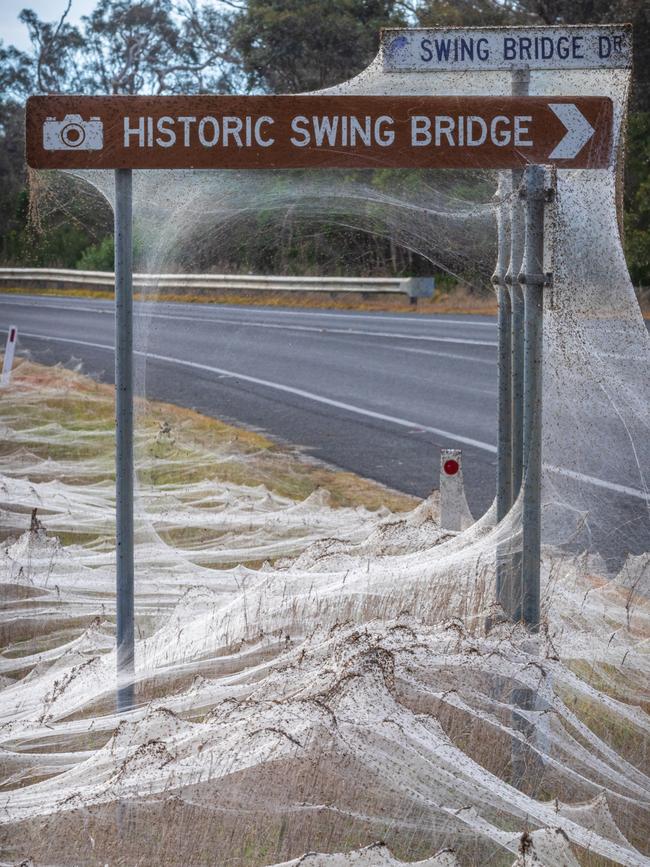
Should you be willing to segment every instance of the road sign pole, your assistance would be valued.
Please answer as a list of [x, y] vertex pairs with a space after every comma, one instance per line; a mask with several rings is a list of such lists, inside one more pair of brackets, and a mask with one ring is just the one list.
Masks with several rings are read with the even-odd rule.
[[[498, 487], [505, 501], [503, 508], [503, 515], [512, 507], [520, 492], [522, 472], [523, 376], [523, 294], [517, 278], [522, 265], [524, 242], [524, 214], [518, 191], [522, 181], [523, 169], [513, 169], [511, 173], [510, 238], [510, 254], [509, 263], [504, 279], [510, 311], [507, 326], [509, 330], [507, 370], [499, 352], [499, 365], [504, 364], [503, 378], [508, 377], [508, 402], [499, 413], [499, 428], [504, 427], [504, 437], [499, 439], [499, 445], [507, 440], [508, 455], [500, 456], [501, 472], [507, 479], [507, 484]], [[507, 615], [514, 620], [520, 620], [521, 610], [519, 587], [521, 566], [520, 551], [513, 551], [506, 559], [500, 556], [497, 577], [497, 598]], [[511, 70], [511, 92], [513, 96], [528, 96], [531, 72], [527, 66]]]
[[[522, 204], [517, 194], [523, 177], [523, 170], [517, 169], [512, 172], [512, 188], [515, 194], [512, 199], [511, 226], [511, 256], [510, 265], [506, 277], [511, 296], [511, 339], [512, 415], [511, 420], [512, 432], [511, 491], [513, 504], [518, 497], [521, 485], [523, 462], [523, 368], [524, 346], [523, 331], [524, 302], [522, 290], [517, 278], [523, 262], [524, 218]], [[529, 95], [530, 79], [530, 70], [526, 67], [512, 70], [511, 90], [512, 96], [525, 96]]]
[[[498, 255], [496, 268], [492, 279], [496, 289], [498, 302], [498, 441], [497, 464], [497, 521], [502, 520], [510, 509], [511, 501], [511, 316], [510, 296], [505, 282], [506, 276], [505, 262], [508, 231], [506, 209], [500, 200], [497, 212], [497, 227]], [[501, 201], [508, 196], [509, 188], [502, 175], [499, 180], [498, 196]]]
[[[510, 258], [507, 270], [501, 275], [499, 265], [495, 275], [500, 277], [497, 290], [499, 306], [498, 339], [499, 346], [498, 403], [497, 512], [497, 520], [502, 520], [517, 499], [521, 485], [522, 465], [523, 379], [523, 294], [516, 278], [522, 266], [524, 239], [524, 216], [521, 202], [517, 193], [523, 177], [523, 170], [516, 169], [511, 172], [510, 187], [513, 192], [510, 209]], [[520, 617], [520, 606], [517, 590], [519, 583], [520, 557], [517, 551], [510, 554], [500, 549], [497, 555], [497, 599], [508, 616], [517, 621]], [[511, 96], [528, 96], [531, 71], [527, 66], [511, 70]], [[499, 262], [505, 257], [506, 232], [498, 230]], [[502, 175], [499, 186], [505, 187]], [[508, 220], [504, 214], [501, 219], [504, 223]]]
[[114, 234], [115, 240], [115, 370], [116, 402], [116, 586], [117, 608], [117, 710], [122, 713], [132, 707], [134, 698], [134, 569], [133, 534], [133, 335], [132, 260], [132, 173], [130, 169], [116, 169], [115, 176]]
[[[508, 239], [508, 207], [507, 202], [510, 191], [510, 180], [508, 174], [501, 172], [497, 192], [497, 263], [492, 279], [498, 302], [498, 376], [497, 439], [497, 522], [501, 521], [509, 511], [511, 503], [511, 311], [510, 295], [505, 282]], [[509, 558], [506, 546], [500, 546], [497, 551], [496, 591], [498, 601], [505, 611], [509, 613]]]
[[524, 294], [524, 395], [523, 418], [523, 511], [521, 589], [521, 619], [531, 631], [535, 632], [539, 629], [540, 609], [541, 505], [542, 429], [543, 322], [544, 256], [544, 214], [547, 197], [546, 183], [547, 169], [542, 166], [530, 166], [525, 169], [522, 194], [525, 198], [525, 244], [523, 264], [519, 279]]

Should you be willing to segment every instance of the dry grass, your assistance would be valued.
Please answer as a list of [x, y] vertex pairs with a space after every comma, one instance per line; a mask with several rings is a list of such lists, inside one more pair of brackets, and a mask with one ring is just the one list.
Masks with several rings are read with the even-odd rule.
[[[411, 303], [407, 296], [398, 294], [374, 296], [366, 293], [322, 293], [289, 291], [285, 292], [261, 292], [257, 291], [225, 292], [213, 291], [178, 293], [162, 292], [154, 294], [147, 292], [135, 292], [135, 299], [142, 301], [152, 300], [191, 303], [206, 303], [230, 305], [259, 306], [348, 310], [367, 312], [385, 312], [411, 314], [438, 313], [495, 315], [497, 311], [496, 299], [491, 292], [484, 294], [471, 293], [459, 287], [449, 293], [437, 293], [433, 299], [419, 299], [416, 305]], [[113, 299], [113, 292], [100, 290], [10, 287], [0, 287], [0, 293], [13, 294], [30, 294], [101, 299]]]
[[[406, 296], [397, 294], [376, 296], [358, 293], [265, 292], [220, 292], [216, 291], [177, 293], [162, 292], [154, 296], [150, 293], [136, 292], [134, 297], [139, 301], [154, 301], [193, 303], [207, 303], [240, 306], [259, 306], [347, 310], [363, 312], [385, 312], [415, 315], [422, 314], [497, 315], [496, 297], [489, 291], [483, 293], [471, 293], [460, 286], [447, 293], [437, 293], [433, 299], [419, 299], [416, 305], [412, 305]], [[50, 296], [77, 297], [97, 299], [114, 299], [113, 291], [78, 289], [8, 287], [0, 287], [0, 294], [30, 294]], [[650, 291], [643, 289], [636, 293], [643, 318], [650, 321]]]
[[[141, 471], [147, 481], [157, 485], [197, 481], [206, 477], [206, 463], [196, 459], [203, 453], [213, 475], [230, 483], [253, 486], [263, 484], [276, 494], [301, 501], [318, 489], [325, 488], [330, 492], [332, 506], [364, 506], [372, 510], [384, 506], [395, 512], [404, 512], [413, 508], [420, 500], [346, 471], [338, 470], [318, 462], [294, 448], [276, 443], [259, 433], [224, 423], [219, 420], [171, 404], [140, 399], [136, 404], [140, 446], [143, 456], [155, 458]], [[49, 367], [21, 359], [15, 365], [11, 388], [6, 391], [0, 418], [16, 413], [21, 420], [12, 419], [12, 427], [27, 427], [65, 420], [66, 428], [95, 434], [104, 433], [112, 442], [114, 426], [114, 387], [59, 366]], [[53, 449], [52, 443], [30, 445], [31, 452], [44, 458], [55, 458], [60, 449], [62, 457], [83, 459], [86, 451], [94, 457], [98, 456], [98, 442], [94, 437], [90, 442], [62, 443]], [[50, 394], [43, 400], [34, 400], [33, 395], [39, 389]], [[107, 461], [108, 474], [113, 474], [109, 454], [101, 454]], [[157, 436], [162, 429], [170, 432], [164, 437]], [[5, 448], [12, 451], [15, 446], [6, 442]]]

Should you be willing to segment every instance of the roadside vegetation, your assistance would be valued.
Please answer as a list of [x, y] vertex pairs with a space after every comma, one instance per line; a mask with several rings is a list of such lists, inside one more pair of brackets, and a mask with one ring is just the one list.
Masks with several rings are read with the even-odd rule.
[[[143, 484], [155, 486], [190, 484], [210, 476], [229, 484], [250, 486], [263, 485], [275, 495], [301, 501], [320, 490], [327, 490], [332, 507], [363, 507], [374, 510], [384, 506], [397, 513], [411, 509], [420, 501], [349, 472], [328, 467], [312, 459], [299, 449], [277, 444], [261, 433], [234, 426], [187, 409], [162, 402], [140, 399], [136, 401], [138, 476]], [[93, 481], [114, 481], [114, 388], [62, 366], [43, 366], [22, 358], [17, 361], [12, 377], [12, 387], [3, 404], [0, 421], [25, 434], [30, 456], [44, 460], [89, 461], [95, 468]], [[66, 419], [67, 436], [58, 444], [39, 435], [51, 426], [61, 428], [61, 419]], [[0, 450], [0, 454], [12, 453], [16, 444], [8, 440]]]
[[[20, 15], [33, 47], [26, 52], [0, 44], [0, 265], [112, 270], [112, 217], [108, 205], [95, 196], [91, 204], [84, 196], [40, 196], [38, 176], [28, 178], [24, 163], [23, 120], [24, 102], [29, 94], [53, 92], [132, 94], [266, 92], [296, 92], [324, 87], [342, 81], [363, 69], [374, 58], [381, 26], [611, 23], [631, 20], [635, 30], [635, 66], [627, 144], [624, 204], [625, 249], [632, 278], [646, 304], [650, 277], [650, 10], [646, 0], [482, 0], [473, 3], [468, 0], [333, 0], [324, 7], [318, 0], [244, 0], [240, 3], [209, 2], [178, 6], [170, 0], [100, 0], [79, 27], [69, 24], [64, 0], [51, 9], [62, 17], [49, 23], [27, 8]], [[425, 258], [394, 243], [392, 239], [330, 225], [303, 225], [289, 214], [280, 227], [270, 228], [273, 219], [261, 213], [240, 237], [238, 249], [225, 251], [219, 243], [206, 252], [209, 270], [227, 272], [414, 276], [431, 273], [431, 264]], [[439, 293], [491, 294], [484, 280], [453, 259], [440, 262], [441, 272], [453, 275], [439, 281]], [[459, 188], [454, 194], [471, 201], [472, 189]], [[39, 201], [38, 213], [29, 202]], [[449, 309], [458, 310], [457, 299]]]

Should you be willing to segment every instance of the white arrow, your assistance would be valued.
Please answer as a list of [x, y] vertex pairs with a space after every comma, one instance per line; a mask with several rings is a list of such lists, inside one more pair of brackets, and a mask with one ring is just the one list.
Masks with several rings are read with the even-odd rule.
[[564, 125], [568, 131], [549, 155], [549, 159], [574, 159], [594, 134], [595, 130], [575, 104], [566, 103], [556, 104], [549, 103], [549, 107]]

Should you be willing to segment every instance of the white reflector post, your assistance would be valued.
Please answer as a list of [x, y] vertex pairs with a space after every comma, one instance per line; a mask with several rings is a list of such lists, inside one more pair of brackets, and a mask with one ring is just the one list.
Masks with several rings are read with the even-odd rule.
[[474, 523], [465, 495], [462, 468], [462, 452], [458, 449], [441, 449], [440, 479], [440, 524], [442, 528], [457, 532], [466, 529]]
[[0, 383], [3, 387], [8, 386], [10, 382], [17, 339], [17, 327], [13, 325], [9, 327], [3, 363], [2, 373]]

